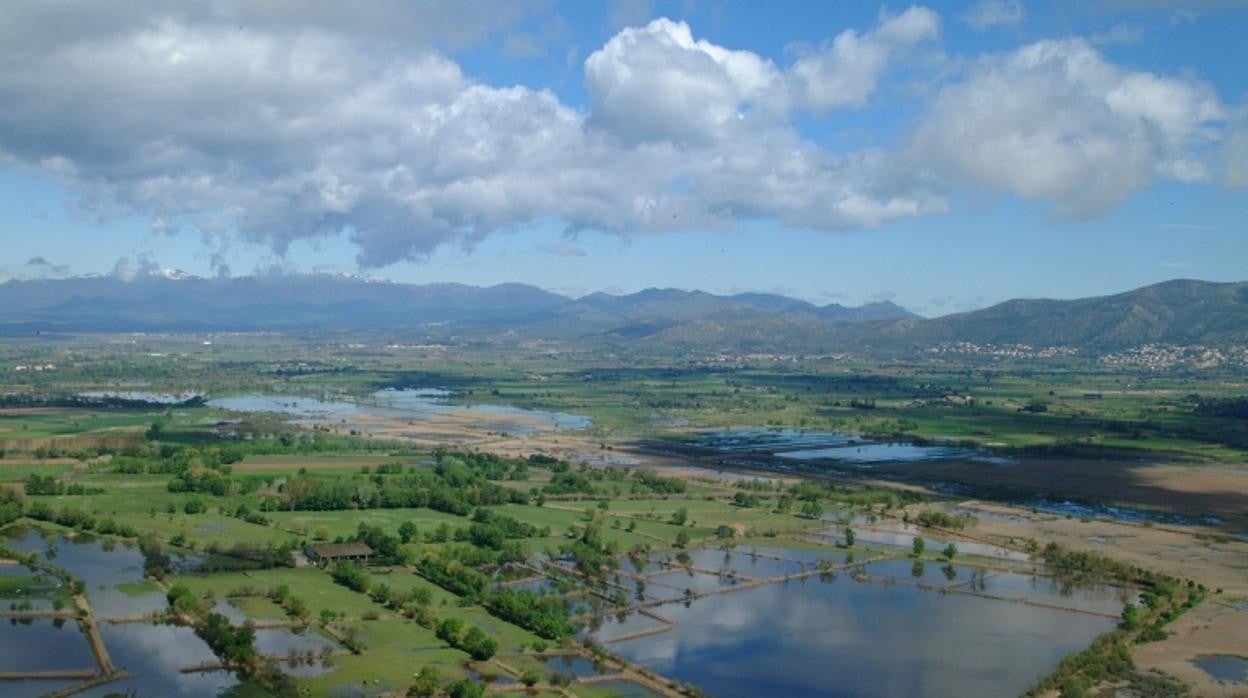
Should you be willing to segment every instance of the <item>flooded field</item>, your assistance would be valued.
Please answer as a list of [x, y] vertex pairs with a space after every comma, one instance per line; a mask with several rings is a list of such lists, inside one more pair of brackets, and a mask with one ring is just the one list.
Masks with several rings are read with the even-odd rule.
[[214, 696], [240, 682], [231, 672], [215, 671], [182, 673], [181, 669], [199, 664], [216, 662], [216, 658], [212, 651], [190, 628], [157, 624], [129, 623], [116, 625], [104, 624], [101, 628], [101, 634], [116, 666], [135, 675], [85, 692], [79, 695], [101, 697], [113, 693], [125, 695], [130, 691], [139, 696]]
[[[79, 630], [78, 624], [74, 620], [39, 618], [0, 619], [0, 672], [73, 670], [94, 669], [95, 660], [85, 637]], [[0, 682], [0, 694], [5, 694], [5, 684]]]
[[666, 602], [648, 611], [607, 615], [591, 622], [590, 633], [626, 658], [681, 681], [691, 681], [714, 696], [801, 695], [860, 696], [920, 695], [947, 696], [1019, 694], [1052, 670], [1063, 656], [1086, 646], [1096, 635], [1111, 629], [1128, 593], [1115, 588], [1088, 588], [1063, 585], [1050, 578], [963, 565], [915, 562], [902, 558], [879, 560], [818, 574], [815, 565], [843, 565], [846, 552], [766, 548], [752, 550], [699, 550], [688, 553], [691, 567], [759, 578], [810, 573], [787, 581], [742, 587], [694, 598], [655, 598], [651, 592], [659, 585], [710, 592], [725, 584], [723, 576], [695, 570], [650, 571], [642, 581], [647, 597]]
[[1219, 682], [1226, 683], [1239, 683], [1248, 684], [1248, 657], [1229, 655], [1205, 655], [1195, 659], [1196, 666]]
[[967, 446], [948, 441], [916, 441], [877, 439], [830, 431], [810, 431], [788, 428], [740, 428], [687, 434], [675, 439], [646, 441], [635, 445], [639, 452], [684, 460], [715, 471], [726, 467], [794, 474], [818, 474], [847, 478], [865, 477], [919, 483], [931, 490], [953, 496], [997, 500], [1049, 514], [1079, 518], [1174, 525], [1219, 527], [1239, 512], [1232, 503], [1236, 487], [1215, 483], [1216, 497], [1201, 491], [1159, 487], [1159, 483], [1193, 477], [1189, 471], [1173, 466], [1144, 463], [1124, 454], [1097, 460], [1076, 457], [1044, 456]]
[[[1087, 646], [1098, 635], [1115, 627], [1124, 603], [1138, 603], [1138, 592], [1109, 585], [1074, 585], [1031, 571], [1032, 563], [1002, 556], [990, 545], [971, 559], [985, 562], [914, 560], [886, 544], [848, 550], [829, 547], [741, 546], [730, 549], [703, 548], [624, 561], [610, 584], [628, 590], [631, 608], [588, 618], [585, 632], [629, 660], [671, 678], [692, 683], [714, 696], [802, 695], [851, 696], [929, 695], [933, 696], [1018, 695], [1052, 671], [1063, 657]], [[896, 522], [907, 549], [911, 540]]]
[[1022, 503], [1036, 511], [1078, 518], [1102, 518], [1132, 523], [1143, 523], [1147, 522], [1186, 526], [1215, 526], [1222, 522], [1214, 516], [1203, 516], [1197, 517], [1150, 511], [1130, 507], [1095, 504], [1065, 500], [1036, 499]]
[[248, 394], [214, 398], [207, 401], [208, 406], [236, 412], [276, 412], [311, 422], [354, 422], [359, 419], [378, 418], [419, 422], [453, 417], [468, 418], [480, 428], [516, 436], [530, 435], [541, 431], [586, 429], [592, 424], [588, 417], [559, 412], [490, 404], [457, 404], [450, 401], [453, 393], [438, 389], [387, 389], [377, 391], [365, 398], [355, 399], [345, 396], [335, 399], [319, 399], [290, 395]]
[[[234, 674], [223, 671], [182, 673], [183, 668], [217, 661], [214, 653], [192, 629], [153, 622], [132, 622], [137, 618], [165, 611], [167, 604], [163, 593], [143, 580], [143, 557], [136, 547], [83, 533], [72, 537], [60, 532], [20, 526], [3, 530], [1, 541], [11, 549], [37, 555], [38, 560], [62, 568], [84, 582], [84, 593], [99, 622], [99, 634], [114, 667], [133, 675], [74, 694], [83, 696], [130, 695], [177, 696], [211, 696], [240, 683]], [[58, 618], [10, 618], [0, 625], [0, 671], [97, 671], [97, 660], [77, 621]], [[0, 695], [39, 695], [71, 685], [76, 681], [4, 681], [0, 683]], [[175, 566], [187, 570], [197, 564], [196, 557], [175, 557]], [[6, 574], [24, 567], [5, 566]], [[113, 624], [110, 619], [132, 621]]]
[[938, 460], [965, 459], [1000, 465], [1013, 465], [1014, 459], [994, 455], [984, 450], [941, 443], [925, 444], [902, 441], [883, 441], [835, 432], [788, 429], [743, 429], [739, 430], [708, 432], [699, 435], [690, 442], [692, 446], [725, 454], [765, 454], [788, 460], [803, 462], [825, 462], [862, 467], [878, 463], [914, 463]]
[[[990, 544], [965, 539], [961, 537], [925, 531], [913, 524], [891, 519], [884, 519], [872, 521], [856, 518], [851, 523], [856, 539], [868, 544], [894, 547], [909, 550], [916, 537], [922, 537], [930, 549], [941, 549], [950, 543], [955, 544], [959, 553], [1002, 561], [1027, 562], [1031, 558], [1025, 553]], [[844, 539], [844, 526], [830, 526], [823, 531], [820, 541], [829, 544], [835, 544]]]
[[[137, 547], [86, 534], [68, 537], [58, 532], [51, 532], [29, 527], [5, 529], [1, 541], [10, 548], [25, 553], [37, 553], [40, 560], [66, 570], [84, 582], [86, 595], [98, 617], [105, 619], [146, 615], [164, 610], [166, 606], [165, 594], [143, 581], [143, 557]], [[175, 557], [174, 566], [186, 567], [196, 564], [196, 559], [189, 556]]]

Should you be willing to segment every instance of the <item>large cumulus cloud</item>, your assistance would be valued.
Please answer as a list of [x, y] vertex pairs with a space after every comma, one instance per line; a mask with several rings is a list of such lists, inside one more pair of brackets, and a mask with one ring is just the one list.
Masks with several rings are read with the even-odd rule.
[[1198, 149], [1217, 136], [1218, 100], [1203, 84], [1122, 70], [1077, 41], [1042, 44], [982, 62], [938, 93], [923, 124], [902, 150], [830, 153], [802, 137], [794, 124], [795, 112], [864, 107], [899, 56], [939, 37], [939, 17], [923, 7], [887, 15], [861, 33], [847, 29], [828, 44], [801, 52], [789, 66], [697, 38], [686, 24], [664, 20], [622, 30], [584, 62], [589, 109], [573, 109], [543, 88], [489, 85], [464, 74], [437, 40], [468, 41], [506, 26], [524, 5], [481, 3], [401, 3], [347, 17], [332, 3], [131, 5], [102, 12], [97, 3], [13, 3], [0, 9], [0, 165], [58, 178], [98, 207], [150, 216], [155, 231], [194, 226], [207, 236], [240, 237], [284, 251], [295, 240], [345, 233], [358, 245], [361, 266], [380, 266], [540, 220], [557, 219], [570, 228], [636, 233], [728, 226], [741, 219], [768, 218], [789, 226], [823, 229], [861, 228], [945, 210], [944, 194], [957, 186], [988, 186], [1082, 210], [1100, 210], [1159, 177], [1204, 178]]
[[668, 140], [702, 143], [732, 135], [751, 126], [739, 122], [762, 120], [765, 125], [774, 121], [783, 110], [780, 73], [770, 61], [748, 51], [731, 51], [704, 40], [695, 40], [688, 24], [658, 18], [645, 27], [625, 28], [585, 61], [586, 81], [593, 107], [593, 121], [629, 141]]
[[1101, 215], [1122, 203], [1127, 196], [1159, 180], [1202, 181], [1209, 178], [1208, 152], [1220, 140], [1225, 111], [1212, 87], [1194, 78], [1172, 78], [1115, 66], [1083, 39], [1041, 41], [1005, 54], [985, 57], [975, 62], [964, 77], [942, 87], [909, 145], [908, 162], [948, 188], [957, 183], [1054, 203], [1059, 216], [1076, 218]]

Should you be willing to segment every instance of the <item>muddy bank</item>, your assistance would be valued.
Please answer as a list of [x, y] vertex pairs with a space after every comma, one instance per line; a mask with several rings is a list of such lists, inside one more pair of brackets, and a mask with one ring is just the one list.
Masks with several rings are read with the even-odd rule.
[[1224, 466], [1150, 462], [1136, 458], [1072, 458], [1045, 456], [1012, 456], [1007, 464], [980, 459], [953, 457], [914, 461], [859, 464], [813, 459], [797, 460], [766, 451], [724, 452], [694, 444], [665, 441], [644, 441], [629, 444], [627, 450], [642, 456], [682, 462], [712, 469], [745, 469], [775, 474], [909, 483], [953, 495], [997, 500], [1023, 505], [1041, 499], [1059, 501], [1071, 500], [1092, 504], [1121, 504], [1167, 515], [1195, 524], [1215, 525], [1232, 533], [1248, 532], [1248, 471]]

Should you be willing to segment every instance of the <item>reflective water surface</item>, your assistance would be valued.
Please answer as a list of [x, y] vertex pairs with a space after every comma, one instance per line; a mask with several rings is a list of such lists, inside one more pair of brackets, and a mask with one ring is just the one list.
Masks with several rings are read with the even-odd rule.
[[[911, 578], [912, 561], [876, 563], [876, 573], [893, 575], [887, 580], [856, 581], [848, 574], [818, 576], [704, 597], [687, 604], [666, 604], [653, 610], [677, 622], [674, 628], [658, 634], [611, 643], [608, 648], [666, 675], [695, 684], [713, 696], [802, 695], [849, 696], [924, 696], [1017, 695], [1051, 671], [1063, 656], [1087, 646], [1095, 636], [1115, 626], [1112, 618], [963, 594], [947, 594], [901, 581]], [[603, 641], [662, 623], [635, 613], [623, 622], [607, 618], [595, 634]], [[927, 586], [947, 586], [970, 580], [973, 570], [953, 565], [953, 579], [948, 579], [940, 564], [924, 563], [921, 578]], [[1072, 608], [1089, 602], [1083, 590], [1074, 589], [1066, 600]]]
[[354, 416], [376, 416], [417, 421], [439, 416], [460, 414], [474, 417], [473, 422], [484, 428], [519, 435], [534, 433], [538, 428], [555, 430], [588, 428], [592, 423], [588, 417], [560, 412], [490, 404], [455, 404], [447, 401], [450, 392], [434, 389], [386, 389], [375, 392], [367, 398], [354, 400], [344, 397], [332, 401], [289, 395], [248, 394], [214, 398], [207, 401], [207, 406], [242, 412], [276, 412], [310, 420], [329, 421], [348, 420]]

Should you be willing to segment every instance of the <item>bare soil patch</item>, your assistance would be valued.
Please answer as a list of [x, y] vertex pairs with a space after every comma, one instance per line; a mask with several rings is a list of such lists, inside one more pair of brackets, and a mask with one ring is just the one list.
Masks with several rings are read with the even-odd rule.
[[1190, 517], [1213, 516], [1229, 520], [1241, 519], [1248, 511], [1248, 470], [1215, 465], [1188, 465], [1118, 460], [1097, 460], [1082, 458], [1029, 458], [1020, 458], [1016, 465], [1005, 466], [962, 460], [901, 464], [881, 464], [870, 469], [878, 476], [917, 482], [947, 482], [998, 490], [1003, 496], [1044, 496], [1135, 505]]
[[1204, 527], [1151, 526], [1103, 520], [1086, 521], [1032, 512], [1021, 508], [982, 502], [964, 502], [956, 505], [980, 514], [972, 532], [977, 536], [995, 542], [1033, 538], [1042, 544], [1052, 541], [1073, 549], [1092, 550], [1135, 565], [1203, 583], [1212, 591], [1222, 587], [1225, 596], [1248, 595], [1248, 541], [1222, 535], [1215, 529]]
[[1248, 683], [1231, 684], [1218, 682], [1192, 662], [1199, 656], [1221, 654], [1248, 656], [1248, 613], [1230, 605], [1206, 602], [1168, 626], [1170, 637], [1163, 641], [1136, 646], [1132, 653], [1137, 665], [1146, 669], [1155, 668], [1170, 674], [1192, 686], [1194, 695], [1214, 697], [1248, 696]]

